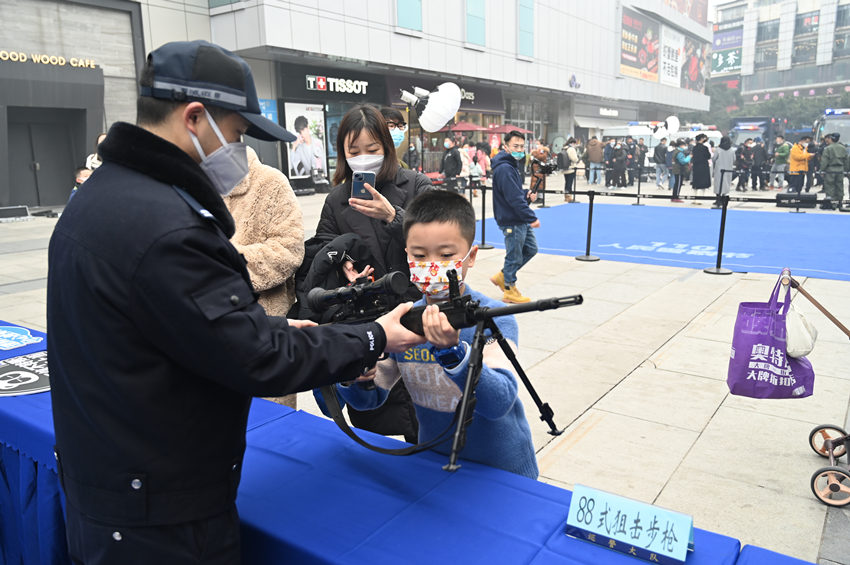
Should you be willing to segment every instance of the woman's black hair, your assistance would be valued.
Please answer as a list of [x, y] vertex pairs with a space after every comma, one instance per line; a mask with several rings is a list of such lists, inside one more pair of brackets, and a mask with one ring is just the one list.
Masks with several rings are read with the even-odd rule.
[[726, 150], [730, 149], [732, 144], [731, 141], [730, 137], [724, 135], [721, 139], [719, 143], [719, 148], [725, 150]]
[[386, 122], [382, 115], [374, 106], [363, 104], [354, 107], [344, 115], [339, 125], [336, 142], [338, 159], [338, 163], [333, 178], [333, 185], [340, 185], [350, 180], [353, 172], [345, 158], [346, 152], [346, 145], [350, 138], [355, 140], [364, 129], [382, 146], [384, 157], [383, 164], [376, 177], [376, 183], [381, 183], [395, 179], [399, 166], [395, 148]]

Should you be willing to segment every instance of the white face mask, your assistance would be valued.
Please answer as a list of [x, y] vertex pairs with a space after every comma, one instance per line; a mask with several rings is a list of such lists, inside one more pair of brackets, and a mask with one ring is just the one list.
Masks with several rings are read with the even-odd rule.
[[411, 280], [423, 294], [431, 298], [441, 299], [449, 296], [449, 284], [448, 271], [455, 269], [459, 283], [463, 282], [462, 266], [469, 256], [472, 249], [471, 247], [465, 257], [460, 260], [440, 261], [436, 262], [408, 260]]
[[384, 154], [363, 154], [352, 157], [346, 159], [349, 166], [353, 171], [371, 172], [377, 175], [383, 164], [384, 158]]
[[223, 146], [207, 156], [204, 152], [196, 136], [189, 130], [190, 136], [195, 147], [202, 159], [200, 166], [218, 192], [223, 196], [228, 195], [248, 173], [249, 167], [247, 153], [247, 144], [240, 142], [228, 143], [209, 112], [205, 109], [206, 116], [212, 128]]

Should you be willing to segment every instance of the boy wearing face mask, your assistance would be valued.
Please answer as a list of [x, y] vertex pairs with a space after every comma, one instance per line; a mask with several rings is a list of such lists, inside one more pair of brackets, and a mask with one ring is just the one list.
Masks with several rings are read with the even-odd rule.
[[[373, 371], [375, 387], [365, 387], [357, 383], [336, 386], [339, 394], [349, 405], [361, 410], [382, 405], [394, 383], [401, 378], [413, 399], [419, 424], [419, 444], [431, 440], [448, 427], [461, 396], [470, 360], [470, 345], [473, 340], [474, 328], [454, 329], [437, 305], [448, 298], [448, 270], [456, 270], [462, 294], [469, 295], [483, 307], [498, 307], [502, 304], [472, 289], [464, 281], [475, 262], [478, 249], [473, 243], [475, 232], [475, 215], [471, 205], [462, 195], [445, 191], [429, 191], [419, 196], [407, 209], [404, 228], [412, 282], [421, 290], [423, 297], [416, 305], [428, 305], [422, 315], [423, 329], [428, 342], [397, 354], [392, 354]], [[535, 479], [539, 476], [534, 448], [523, 406], [517, 396], [518, 385], [510, 363], [496, 341], [486, 343], [483, 352], [483, 362], [472, 423], [467, 429], [467, 442], [459, 458], [492, 466]], [[502, 333], [516, 350], [518, 331], [513, 315], [493, 319]], [[450, 454], [452, 440], [451, 436], [431, 449], [443, 454]]]

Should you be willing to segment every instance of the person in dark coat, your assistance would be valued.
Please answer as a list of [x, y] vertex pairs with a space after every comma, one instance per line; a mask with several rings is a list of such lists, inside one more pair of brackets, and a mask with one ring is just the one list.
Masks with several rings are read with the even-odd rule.
[[66, 497], [65, 519], [70, 561], [88, 565], [127, 564], [238, 564], [241, 560], [239, 520], [235, 503], [245, 449], [248, 413], [253, 396], [278, 396], [355, 378], [376, 363], [383, 350], [400, 352], [425, 339], [402, 328], [398, 319], [410, 306], [403, 306], [372, 324], [307, 327], [315, 324], [268, 316], [258, 303], [244, 259], [229, 241], [236, 229], [223, 199], [249, 170], [242, 134], [270, 140], [292, 141], [295, 136], [262, 116], [250, 68], [239, 56], [205, 41], [168, 43], [151, 52], [141, 73], [136, 125], [117, 122], [98, 149], [103, 164], [64, 210], [55, 227], [49, 244], [47, 294], [48, 355], [58, 476]]
[[753, 157], [751, 174], [752, 180], [752, 190], [767, 190], [767, 175], [766, 170], [768, 158], [768, 154], [762, 138], [758, 137], [754, 139], [754, 144], [752, 149]]
[[445, 177], [445, 186], [447, 190], [459, 191], [457, 178], [461, 173], [463, 166], [462, 159], [459, 151], [453, 138], [447, 137], [444, 140], [445, 151], [441, 163], [440, 171]]
[[745, 191], [748, 181], [753, 161], [753, 139], [748, 139], [743, 144], [739, 145], [736, 151], [736, 160], [735, 165], [738, 172], [736, 173], [738, 180], [736, 191]]
[[627, 158], [627, 151], [620, 142], [617, 142], [614, 147], [611, 153], [612, 181], [612, 185], [616, 187], [625, 187], [627, 184], [626, 176]]
[[709, 163], [711, 158], [711, 154], [705, 144], [708, 138], [705, 134], [698, 134], [695, 139], [696, 143], [691, 153], [692, 177], [692, 185], [694, 189], [701, 190], [712, 187], [712, 181]]
[[[357, 234], [369, 252], [369, 257], [354, 257], [342, 267], [350, 274], [349, 280], [358, 275], [371, 275], [376, 279], [390, 272], [399, 271], [409, 278], [408, 260], [402, 231], [405, 209], [417, 195], [432, 188], [427, 176], [399, 166], [390, 133], [382, 115], [371, 105], [360, 105], [349, 110], [340, 122], [337, 139], [337, 153], [340, 157], [333, 179], [335, 186], [327, 196], [316, 230], [316, 237], [337, 236], [348, 233]], [[401, 435], [414, 441], [418, 436], [418, 427], [415, 423], [415, 409], [403, 383], [400, 379], [391, 391], [389, 400], [376, 410], [359, 412], [348, 407], [349, 417], [353, 426], [385, 435]], [[350, 198], [353, 170], [375, 172], [377, 187], [366, 186], [372, 196], [370, 200]], [[418, 300], [422, 294], [411, 283], [409, 290], [410, 300]], [[370, 271], [354, 273], [352, 263], [364, 264]]]

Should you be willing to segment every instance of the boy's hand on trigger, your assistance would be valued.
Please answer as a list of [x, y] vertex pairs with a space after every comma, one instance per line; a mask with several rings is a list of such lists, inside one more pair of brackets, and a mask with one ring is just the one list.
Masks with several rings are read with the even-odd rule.
[[439, 310], [438, 305], [433, 304], [428, 306], [424, 309], [422, 317], [423, 328], [426, 340], [439, 349], [445, 349], [458, 345], [459, 339], [460, 331], [451, 326], [445, 314]]

